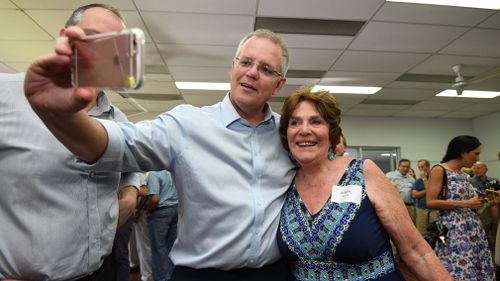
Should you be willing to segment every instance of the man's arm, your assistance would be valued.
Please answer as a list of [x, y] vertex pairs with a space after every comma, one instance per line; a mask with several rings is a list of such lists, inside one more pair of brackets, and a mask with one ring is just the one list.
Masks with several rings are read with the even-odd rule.
[[36, 60], [32, 63], [27, 71], [25, 79], [25, 94], [33, 109], [53, 134], [71, 151], [85, 161], [94, 162], [104, 153], [108, 140], [107, 133], [100, 123], [87, 115], [85, 109], [96, 97], [95, 90], [87, 88], [73, 88], [70, 79], [71, 75], [70, 70], [72, 51], [71, 42], [80, 38], [84, 33], [79, 27], [69, 27], [62, 36], [57, 39], [54, 53], [47, 55]]
[[129, 186], [122, 188], [119, 194], [119, 198], [118, 202], [119, 206], [119, 210], [118, 227], [122, 226], [129, 219], [133, 213], [135, 209], [138, 192], [136, 186]]

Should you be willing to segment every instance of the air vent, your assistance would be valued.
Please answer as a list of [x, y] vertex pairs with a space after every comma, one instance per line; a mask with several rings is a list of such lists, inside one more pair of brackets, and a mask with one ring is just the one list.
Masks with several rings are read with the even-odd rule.
[[310, 19], [284, 18], [256, 17], [255, 28], [256, 29], [264, 28], [269, 29], [277, 33], [296, 34], [330, 35], [345, 36], [355, 36], [365, 23], [364, 21], [327, 20]]
[[303, 70], [289, 70], [287, 73], [286, 77], [289, 78], [309, 78], [320, 79], [325, 75], [325, 71], [304, 70]]

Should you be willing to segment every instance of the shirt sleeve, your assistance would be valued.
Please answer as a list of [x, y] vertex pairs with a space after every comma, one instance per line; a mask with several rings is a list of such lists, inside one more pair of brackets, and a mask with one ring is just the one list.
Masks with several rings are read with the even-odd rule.
[[152, 195], [159, 194], [160, 188], [160, 182], [159, 178], [155, 172], [153, 173], [151, 173], [149, 177], [147, 187], [148, 185], [148, 195]]

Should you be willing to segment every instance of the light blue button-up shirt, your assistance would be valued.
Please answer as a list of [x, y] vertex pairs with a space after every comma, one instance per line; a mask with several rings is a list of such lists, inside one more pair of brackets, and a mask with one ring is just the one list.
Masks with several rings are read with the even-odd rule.
[[390, 181], [395, 183], [399, 193], [400, 193], [400, 196], [406, 204], [413, 204], [414, 202], [412, 197], [411, 196], [411, 191], [413, 187], [415, 180], [413, 177], [408, 174], [407, 174], [403, 176], [399, 171], [400, 170], [397, 170], [389, 172], [386, 175]]
[[150, 173], [147, 184], [148, 190], [148, 195], [159, 195], [159, 200], [156, 206], [157, 208], [161, 207], [174, 206], [178, 204], [177, 193], [170, 174], [167, 170], [162, 170], [160, 171], [155, 171]]
[[[41, 281], [48, 280], [69, 280], [86, 275], [99, 268], [104, 257], [110, 253], [116, 231], [118, 215], [117, 193], [119, 186], [138, 185], [138, 177], [131, 175], [121, 177], [120, 173], [93, 172], [81, 169], [75, 156], [64, 147], [51, 133], [32, 110], [24, 95], [23, 84], [24, 74], [0, 74], [0, 247], [0, 279], [10, 277]], [[89, 114], [96, 117], [114, 120], [126, 120], [124, 114], [111, 106], [105, 96], [100, 95], [97, 106]]]
[[216, 268], [224, 270], [245, 267], [258, 267], [272, 263], [280, 258], [276, 240], [279, 212], [282, 206], [285, 194], [294, 174], [293, 166], [281, 144], [278, 133], [279, 117], [266, 106], [266, 113], [264, 121], [254, 127], [240, 117], [230, 102], [228, 93], [223, 101], [211, 106], [200, 108], [187, 105], [181, 105], [151, 121], [145, 121], [135, 124], [127, 123], [118, 125], [112, 122], [101, 121], [108, 133], [109, 141], [106, 151], [95, 165], [94, 169], [121, 169], [125, 171], [145, 171], [166, 169], [171, 171], [179, 198], [179, 212], [178, 235], [171, 254], [174, 264], [196, 268]]

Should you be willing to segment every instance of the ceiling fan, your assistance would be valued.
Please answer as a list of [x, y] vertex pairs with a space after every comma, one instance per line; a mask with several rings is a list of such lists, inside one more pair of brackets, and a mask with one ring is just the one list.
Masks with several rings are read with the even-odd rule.
[[500, 67], [497, 67], [467, 80], [461, 75], [461, 71], [463, 66], [462, 64], [457, 64], [452, 66], [452, 70], [454, 71], [457, 76], [454, 83], [452, 84], [452, 88], [456, 90], [458, 96], [462, 95], [463, 92], [465, 88], [466, 87], [472, 84], [486, 80], [496, 76], [500, 76]]

